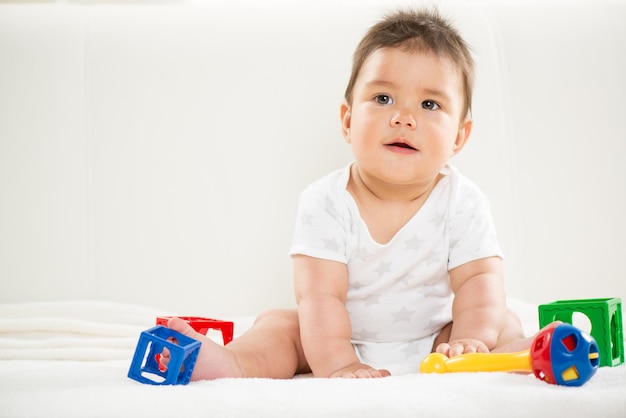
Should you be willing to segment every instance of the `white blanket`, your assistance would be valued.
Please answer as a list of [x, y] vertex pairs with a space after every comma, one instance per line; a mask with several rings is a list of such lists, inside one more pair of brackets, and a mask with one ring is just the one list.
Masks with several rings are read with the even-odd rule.
[[[343, 417], [357, 415], [362, 417], [449, 416], [478, 417], [528, 417], [532, 416], [595, 417], [626, 417], [626, 366], [600, 368], [594, 377], [581, 388], [551, 386], [529, 375], [501, 373], [469, 373], [434, 375], [415, 374], [374, 380], [354, 380], [299, 378], [284, 381], [265, 379], [226, 379], [210, 382], [194, 382], [184, 386], [160, 386], [144, 385], [126, 377], [140, 332], [154, 325], [156, 315], [172, 314], [152, 308], [101, 302], [79, 302], [0, 305], [0, 417], [109, 417], [113, 416], [154, 417]], [[511, 305], [520, 315], [528, 333], [536, 331], [536, 306], [513, 301]], [[235, 333], [239, 334], [250, 326], [252, 318], [236, 318]]]

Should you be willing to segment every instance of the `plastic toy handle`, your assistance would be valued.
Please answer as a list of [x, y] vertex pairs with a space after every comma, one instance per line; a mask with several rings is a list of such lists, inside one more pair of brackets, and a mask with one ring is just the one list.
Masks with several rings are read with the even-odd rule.
[[532, 372], [530, 350], [512, 353], [469, 353], [449, 358], [442, 354], [438, 353], [431, 353], [422, 360], [420, 367], [420, 373], [472, 372], [488, 371], [519, 372]]

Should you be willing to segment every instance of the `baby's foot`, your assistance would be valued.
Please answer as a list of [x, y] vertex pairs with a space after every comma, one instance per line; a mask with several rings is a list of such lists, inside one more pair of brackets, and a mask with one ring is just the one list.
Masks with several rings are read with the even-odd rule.
[[221, 345], [216, 343], [204, 335], [197, 332], [186, 322], [179, 318], [173, 317], [168, 322], [168, 327], [182, 334], [201, 342], [201, 345], [191, 378], [192, 381], [203, 380], [210, 380], [228, 377], [241, 377], [242, 375], [234, 354]]

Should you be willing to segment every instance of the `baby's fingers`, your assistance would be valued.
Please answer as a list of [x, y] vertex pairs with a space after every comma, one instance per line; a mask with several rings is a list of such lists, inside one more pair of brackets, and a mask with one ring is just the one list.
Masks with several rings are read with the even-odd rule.
[[366, 369], [359, 369], [353, 373], [355, 378], [380, 378], [390, 376], [390, 372], [386, 370]]
[[379, 370], [371, 368], [360, 368], [353, 370], [344, 370], [336, 373], [331, 377], [348, 378], [361, 378], [359, 379], [368, 378], [378, 378], [387, 377], [391, 375], [389, 371], [384, 369]]
[[452, 357], [460, 355], [469, 352], [473, 352], [467, 350], [471, 350], [471, 346], [467, 346], [460, 342], [457, 342], [450, 344], [449, 355], [449, 357]]
[[448, 357], [452, 357], [457, 356], [462, 354], [475, 353], [488, 353], [489, 351], [487, 347], [480, 340], [458, 340], [440, 344], [436, 349], [436, 352], [446, 355]]

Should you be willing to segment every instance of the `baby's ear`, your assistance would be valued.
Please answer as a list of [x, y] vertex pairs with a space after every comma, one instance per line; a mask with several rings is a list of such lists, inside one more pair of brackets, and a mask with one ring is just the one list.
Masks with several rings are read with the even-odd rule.
[[350, 133], [351, 114], [350, 110], [350, 106], [345, 102], [341, 104], [340, 111], [340, 116], [342, 127], [342, 133], [346, 141], [349, 143], [351, 142]]
[[461, 151], [461, 149], [465, 146], [468, 141], [471, 131], [473, 122], [471, 118], [466, 118], [461, 124], [458, 131], [457, 135], [452, 151], [452, 155], [454, 155]]

